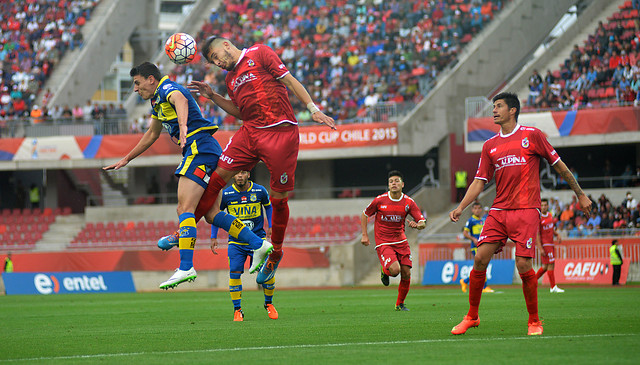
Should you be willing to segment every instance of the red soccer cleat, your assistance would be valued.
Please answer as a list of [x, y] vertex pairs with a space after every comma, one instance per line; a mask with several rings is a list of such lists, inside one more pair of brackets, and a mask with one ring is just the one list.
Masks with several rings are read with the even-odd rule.
[[542, 322], [540, 321], [536, 321], [534, 322], [529, 322], [528, 325], [528, 335], [532, 336], [533, 335], [542, 335], [543, 333], [543, 329]]
[[458, 335], [466, 333], [467, 330], [472, 327], [478, 327], [480, 323], [480, 322], [479, 318], [473, 320], [470, 316], [466, 315], [465, 316], [462, 321], [451, 330], [451, 334]]

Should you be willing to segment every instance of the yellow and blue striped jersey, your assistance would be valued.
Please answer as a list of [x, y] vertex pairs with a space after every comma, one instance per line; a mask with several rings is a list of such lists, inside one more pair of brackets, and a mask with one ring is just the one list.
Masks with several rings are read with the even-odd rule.
[[169, 97], [172, 93], [177, 92], [181, 93], [187, 99], [188, 103], [187, 140], [187, 147], [194, 140], [198, 138], [198, 133], [203, 132], [210, 135], [216, 132], [218, 127], [203, 117], [196, 101], [188, 90], [184, 87], [169, 79], [168, 76], [164, 76], [160, 81], [151, 100], [152, 112], [151, 116], [161, 122], [163, 126], [173, 138], [179, 139], [180, 132], [176, 110], [174, 105], [169, 102]]
[[[266, 233], [264, 229], [264, 215], [262, 207], [269, 207], [270, 203], [269, 196], [266, 188], [251, 181], [248, 181], [249, 187], [246, 191], [239, 191], [234, 184], [223, 190], [222, 195], [220, 209], [222, 210], [226, 209], [228, 213], [238, 218], [259, 237], [265, 237]], [[235, 241], [230, 235], [228, 243], [233, 243], [246, 245], [248, 243]]]
[[[484, 224], [484, 220], [483, 218], [472, 215], [470, 219], [466, 223], [464, 230], [469, 231], [469, 234], [475, 238], [478, 239], [482, 231]], [[471, 250], [477, 247], [471, 240]]]

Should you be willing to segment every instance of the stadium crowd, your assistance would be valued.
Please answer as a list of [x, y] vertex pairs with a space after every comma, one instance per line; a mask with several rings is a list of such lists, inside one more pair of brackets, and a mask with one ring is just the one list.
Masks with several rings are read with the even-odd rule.
[[590, 34], [583, 47], [575, 45], [569, 56], [556, 71], [547, 70], [543, 78], [535, 69], [529, 79], [529, 94], [527, 100], [527, 108], [538, 109], [565, 109], [603, 105], [637, 104], [640, 99], [640, 18], [637, 6], [628, 1], [604, 23], [600, 21], [594, 33]]
[[[347, 121], [381, 119], [374, 115], [374, 105], [389, 102], [401, 107], [411, 107], [426, 94], [437, 75], [445, 68], [455, 64], [458, 53], [503, 7], [503, 1], [497, 0], [385, 1], [337, 0], [225, 1], [218, 8], [213, 10], [208, 21], [196, 37], [198, 42], [212, 35], [228, 37], [240, 47], [246, 47], [256, 43], [264, 43], [275, 50], [295, 77], [305, 85], [316, 100], [322, 100], [321, 109], [343, 123]], [[197, 62], [171, 70], [170, 77], [180, 83], [188, 82], [190, 78], [206, 81], [218, 87], [218, 91], [225, 95], [224, 73], [215, 67]], [[237, 123], [231, 116], [226, 117], [216, 107], [208, 106], [204, 110], [206, 116], [219, 123], [228, 124]], [[294, 105], [299, 121], [303, 123], [311, 119], [304, 106]]]
[[[0, 12], [3, 20], [0, 26], [0, 122], [13, 117], [29, 116], [34, 109], [40, 109], [34, 102], [55, 66], [68, 50], [73, 50], [82, 46], [83, 38], [80, 29], [90, 17], [93, 9], [99, 0], [28, 0], [24, 1], [0, 1]], [[51, 95], [48, 90], [44, 96], [44, 104]], [[34, 114], [41, 114], [41, 111]]]

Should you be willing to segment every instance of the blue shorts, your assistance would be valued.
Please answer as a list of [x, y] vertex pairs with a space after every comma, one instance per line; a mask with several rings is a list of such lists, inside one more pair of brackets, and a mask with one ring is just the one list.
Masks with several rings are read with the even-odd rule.
[[244, 272], [244, 265], [246, 261], [247, 257], [250, 257], [250, 264], [252, 263], [253, 255], [253, 250], [250, 249], [248, 245], [236, 244], [230, 243], [227, 250], [228, 252], [229, 268], [232, 273], [233, 271], [240, 272]]
[[217, 140], [207, 133], [199, 133], [201, 136], [188, 141], [188, 146], [184, 149], [182, 161], [175, 171], [175, 175], [179, 176], [183, 176], [197, 183], [205, 189], [206, 189], [211, 175], [217, 166], [218, 160], [222, 152], [222, 150]]

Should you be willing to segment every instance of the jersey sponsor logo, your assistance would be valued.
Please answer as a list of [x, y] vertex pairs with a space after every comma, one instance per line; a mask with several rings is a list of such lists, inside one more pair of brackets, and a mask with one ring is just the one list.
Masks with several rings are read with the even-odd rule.
[[249, 82], [256, 80], [257, 78], [253, 73], [249, 72], [249, 73], [244, 74], [236, 78], [231, 81], [231, 85], [234, 92], [235, 93], [239, 87]]
[[280, 183], [284, 185], [285, 184], [288, 182], [288, 176], [286, 172], [284, 172], [280, 177]]
[[254, 227], [254, 222], [251, 220], [243, 220], [243, 222], [247, 228], [248, 226], [248, 228], [253, 231]]
[[496, 170], [499, 170], [505, 167], [514, 166], [519, 166], [526, 165], [526, 159], [527, 158], [514, 155], [510, 155], [508, 156], [502, 157], [498, 159], [497, 163], [495, 165]]
[[381, 220], [381, 221], [390, 222], [400, 222], [403, 220], [402, 216], [398, 215], [386, 215], [384, 214], [380, 216]]
[[497, 147], [495, 147], [491, 149], [489, 153], [491, 153], [491, 154], [497, 151]]
[[172, 85], [170, 84], [166, 84], [168, 85], [165, 85], [161, 88], [164, 90], [168, 90], [172, 88]]
[[527, 137], [526, 137], [523, 139], [521, 144], [523, 148], [528, 148], [529, 146], [529, 141]]
[[283, 64], [281, 64], [277, 67], [280, 69], [284, 69], [285, 67], [285, 65]]
[[255, 62], [251, 59], [250, 58], [247, 62], [247, 64], [250, 68], [251, 67], [255, 66]]
[[242, 196], [241, 198], [241, 202], [244, 203], [248, 202], [247, 201], [247, 197], [246, 196]]
[[260, 203], [244, 203], [240, 205], [230, 205], [227, 207], [230, 214], [242, 220], [252, 219], [260, 216], [262, 212]]

